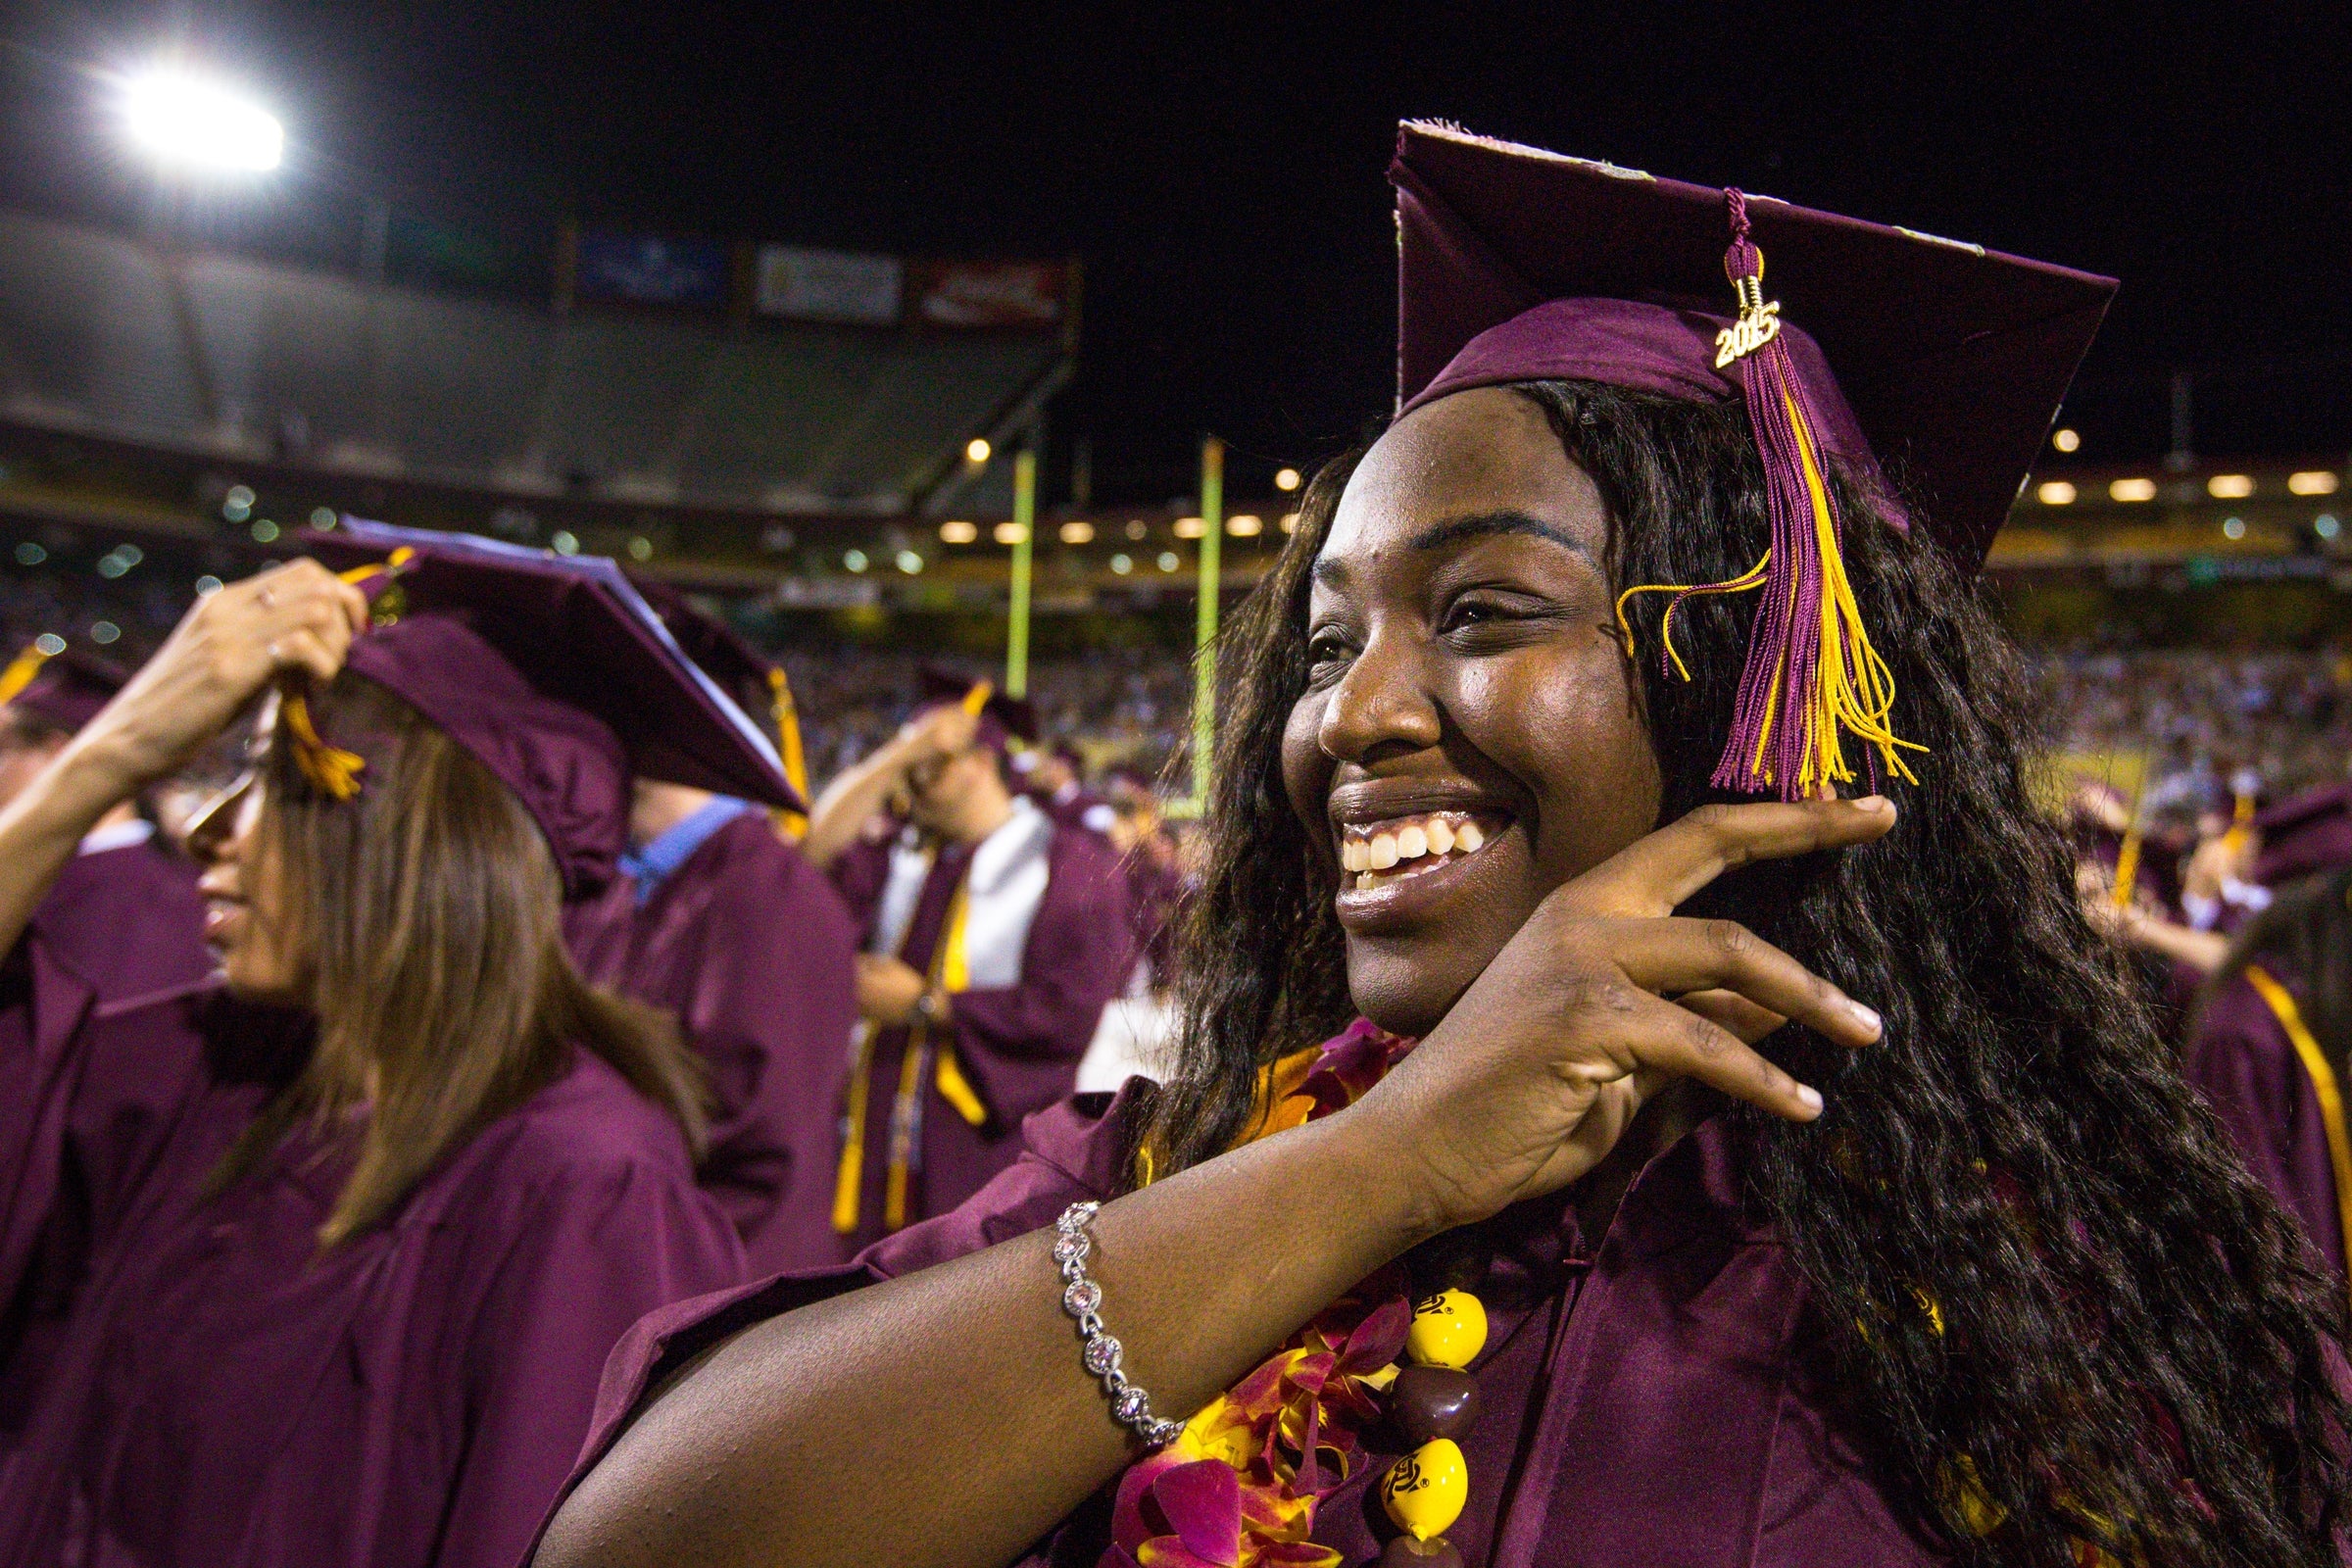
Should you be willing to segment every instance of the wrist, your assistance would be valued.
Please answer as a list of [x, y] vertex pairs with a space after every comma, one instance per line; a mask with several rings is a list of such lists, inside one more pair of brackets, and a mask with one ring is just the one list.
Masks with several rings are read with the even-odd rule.
[[25, 791], [27, 813], [56, 831], [81, 835], [116, 806], [136, 796], [152, 779], [152, 770], [144, 765], [138, 747], [123, 738], [86, 731], [68, 744]]
[[1422, 1161], [1410, 1156], [1408, 1141], [1400, 1142], [1381, 1118], [1364, 1116], [1360, 1106], [1353, 1106], [1305, 1125], [1284, 1138], [1299, 1136], [1300, 1152], [1330, 1174], [1345, 1210], [1372, 1227], [1384, 1260], [1459, 1225]]

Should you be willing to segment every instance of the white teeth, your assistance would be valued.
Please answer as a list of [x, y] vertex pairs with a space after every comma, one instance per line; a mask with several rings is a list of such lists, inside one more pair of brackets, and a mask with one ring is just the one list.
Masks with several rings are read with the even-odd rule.
[[1357, 889], [1364, 891], [1394, 878], [1416, 874], [1426, 868], [1410, 863], [1433, 857], [1440, 860], [1454, 855], [1467, 856], [1484, 848], [1487, 833], [1465, 813], [1447, 812], [1393, 822], [1381, 831], [1367, 833], [1364, 828], [1345, 827], [1339, 853], [1343, 868]]

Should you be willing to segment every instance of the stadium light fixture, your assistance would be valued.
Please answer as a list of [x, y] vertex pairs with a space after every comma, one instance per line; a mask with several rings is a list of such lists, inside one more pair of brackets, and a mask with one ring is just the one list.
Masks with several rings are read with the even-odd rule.
[[1283, 534], [1290, 535], [1296, 532], [1299, 519], [1299, 513], [1292, 512], [1283, 514], [1280, 520], [1280, 529]]
[[1185, 516], [1174, 520], [1173, 529], [1175, 536], [1181, 539], [1196, 540], [1203, 536], [1205, 529], [1204, 519], [1199, 516]]
[[2286, 483], [2290, 493], [2299, 496], [2313, 496], [2333, 494], [2339, 486], [2338, 474], [2328, 470], [2304, 470], [2290, 474]]
[[1277, 490], [1287, 493], [1296, 491], [1303, 480], [1300, 471], [1294, 467], [1286, 466], [1277, 471], [1274, 480]]
[[168, 68], [131, 77], [123, 85], [122, 108], [129, 138], [158, 160], [170, 165], [228, 172], [259, 173], [274, 170], [282, 164], [285, 138], [282, 123], [268, 111], [224, 85]]
[[1012, 546], [1023, 543], [1028, 537], [1028, 529], [1015, 520], [998, 523], [993, 530], [993, 536], [998, 545]]
[[1095, 537], [1095, 529], [1092, 523], [1082, 519], [1063, 522], [1057, 532], [1063, 544], [1080, 545], [1091, 543]]
[[978, 539], [978, 527], [969, 520], [952, 519], [942, 523], [939, 530], [939, 536], [943, 543], [954, 545], [969, 545]]
[[2240, 499], [2250, 496], [2255, 488], [2251, 476], [2243, 474], [2217, 474], [2210, 477], [2207, 484], [2208, 494], [2217, 499]]
[[2123, 503], [2142, 503], [2154, 500], [2157, 488], [2153, 480], [2145, 477], [2129, 477], [2115, 479], [2109, 486], [2109, 493], [2112, 500]]
[[966, 462], [976, 466], [988, 464], [994, 449], [986, 438], [976, 437], [968, 442], [964, 450]]
[[2045, 506], [2070, 506], [2077, 498], [2077, 489], [2072, 483], [2061, 480], [2043, 482], [2036, 491], [2038, 500]]
[[1250, 514], [1240, 514], [1227, 518], [1225, 530], [1229, 536], [1249, 538], [1260, 535], [1263, 527], [1262, 518]]
[[2060, 453], [2072, 453], [2078, 450], [2081, 444], [2080, 434], [2072, 428], [2060, 428], [2053, 433], [2052, 444]]

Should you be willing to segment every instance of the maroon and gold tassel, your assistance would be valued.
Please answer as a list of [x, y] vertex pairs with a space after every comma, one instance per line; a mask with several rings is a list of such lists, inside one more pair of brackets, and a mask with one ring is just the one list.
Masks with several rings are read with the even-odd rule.
[[1840, 554], [1841, 517], [1825, 476], [1811, 405], [1780, 335], [1779, 304], [1762, 296], [1763, 256], [1751, 240], [1743, 194], [1726, 191], [1732, 234], [1724, 265], [1740, 303], [1738, 319], [1718, 334], [1716, 368], [1737, 367], [1765, 473], [1771, 546], [1762, 561], [1739, 577], [1705, 585], [1641, 585], [1618, 599], [1620, 628], [1632, 645], [1623, 606], [1634, 594], [1673, 593], [1662, 629], [1667, 654], [1686, 680], [1690, 677], [1671, 642], [1671, 613], [1686, 596], [1761, 591], [1727, 747], [1710, 782], [1717, 788], [1799, 800], [1818, 796], [1856, 778], [1840, 741], [1846, 730], [1878, 754], [1870, 771], [1917, 782], [1899, 753], [1926, 749], [1895, 737], [1889, 724], [1895, 689], [1889, 668], [1872, 647]]
[[[298, 691], [288, 691], [281, 700], [281, 714], [297, 767], [314, 787], [332, 800], [347, 802], [360, 795], [367, 761], [361, 755], [333, 745], [319, 734], [308, 710], [307, 697]], [[383, 562], [353, 568], [337, 574], [341, 580], [359, 587], [372, 602], [380, 599], [412, 566], [416, 558], [414, 549], [401, 546]]]

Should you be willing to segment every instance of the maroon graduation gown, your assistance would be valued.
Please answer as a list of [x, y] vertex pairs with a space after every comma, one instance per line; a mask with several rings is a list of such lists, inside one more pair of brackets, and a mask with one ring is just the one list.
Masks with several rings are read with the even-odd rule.
[[[113, 1125], [91, 1125], [77, 1095], [92, 1058], [92, 1021], [199, 992], [210, 985], [214, 963], [201, 939], [203, 905], [193, 866], [150, 842], [76, 857], [63, 868], [0, 971], [0, 1450], [10, 1446], [36, 1389], [80, 1277], [77, 1261], [89, 1238], [88, 1195], [125, 1179], [124, 1157], [144, 1141], [146, 1106], [117, 1101]], [[149, 1066], [150, 1075], [170, 1104], [172, 1053], [165, 1050]]]
[[794, 848], [778, 839], [763, 812], [746, 811], [713, 832], [637, 906], [634, 883], [621, 876], [600, 897], [566, 908], [566, 934], [575, 961], [589, 981], [674, 1014], [707, 1070], [715, 1105], [700, 1180], [734, 1220], [756, 1274], [833, 1263], [843, 1254], [830, 1219], [840, 1097], [857, 1010], [855, 980], [856, 928], [836, 889]]
[[[1017, 985], [962, 991], [953, 998], [950, 1035], [959, 1069], [987, 1110], [986, 1120], [975, 1128], [938, 1093], [935, 1077], [924, 1084], [918, 1167], [909, 1181], [908, 1218], [944, 1213], [962, 1202], [1019, 1155], [1022, 1119], [1066, 1098], [1106, 1004], [1122, 992], [1135, 964], [1126, 877], [1115, 850], [1091, 833], [1056, 827], [1048, 846], [1048, 883], [1025, 943]], [[870, 1054], [858, 1245], [883, 1235], [892, 1112], [910, 1031], [880, 1031]], [[973, 851], [964, 846], [942, 849], [925, 881], [898, 956], [912, 967], [927, 972]], [[888, 869], [890, 843], [859, 841], [831, 868], [861, 927], [861, 945], [870, 938]]]
[[[1586, 1242], [1562, 1195], [1517, 1207], [1490, 1222], [1498, 1255], [1479, 1294], [1490, 1311], [1490, 1343], [1473, 1367], [1485, 1410], [1465, 1444], [1471, 1497], [1447, 1534], [1467, 1563], [1505, 1568], [1891, 1568], [1945, 1560], [1901, 1525], [1832, 1408], [1816, 1345], [1800, 1329], [1807, 1291], [1770, 1228], [1742, 1214], [1740, 1143], [1718, 1119], [1703, 1124], [1642, 1171], [1597, 1248]], [[1118, 1097], [1081, 1096], [1031, 1120], [1025, 1154], [962, 1208], [881, 1241], [844, 1268], [780, 1278], [656, 1312], [614, 1350], [576, 1481], [618, 1437], [649, 1386], [697, 1350], [762, 1318], [876, 1281], [897, 1277], [1050, 1224], [1067, 1203], [1121, 1190], [1133, 1081]], [[1314, 1538], [1357, 1565], [1372, 1562], [1389, 1533], [1372, 1486], [1404, 1445], [1382, 1425], [1366, 1434], [1371, 1459], [1319, 1506]], [[1131, 1567], [1108, 1546], [1108, 1488], [1024, 1557], [1022, 1568]]]
[[[2183, 1073], [2216, 1112], [2248, 1168], [2301, 1223], [2321, 1258], [2342, 1279], [2347, 1275], [2345, 1239], [2323, 1110], [2303, 1059], [2274, 1012], [2249, 981], [2240, 976], [2213, 996], [2183, 1059]], [[2300, 989], [2299, 979], [2266, 958], [2263, 967], [2292, 993]]]
[[236, 1004], [184, 997], [93, 1018], [65, 1142], [87, 1219], [77, 1246], [36, 1247], [36, 1259], [73, 1258], [82, 1276], [38, 1386], [24, 1392], [18, 1442], [0, 1462], [0, 1560], [20, 1566], [305, 1568], [511, 1568], [578, 1448], [606, 1350], [639, 1313], [743, 1277], [741, 1249], [724, 1215], [695, 1187], [678, 1129], [602, 1061], [582, 1052], [564, 1076], [481, 1131], [418, 1184], [386, 1224], [322, 1256], [315, 1236], [349, 1169], [348, 1146], [300, 1133], [228, 1189], [207, 1196], [206, 1182], [252, 1114], [301, 1064], [301, 1044]]

